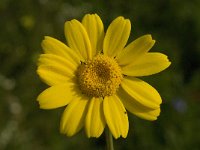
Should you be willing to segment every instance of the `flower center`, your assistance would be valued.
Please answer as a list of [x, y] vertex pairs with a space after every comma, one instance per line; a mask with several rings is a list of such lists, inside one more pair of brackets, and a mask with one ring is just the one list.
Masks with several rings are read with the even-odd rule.
[[101, 97], [110, 96], [116, 93], [116, 91], [118, 88], [122, 80], [123, 76], [121, 72], [121, 69], [117, 63], [113, 58], [110, 58], [101, 54], [98, 54], [93, 60], [89, 60], [79, 66], [77, 75], [78, 79], [78, 83], [80, 88], [83, 93], [89, 96], [96, 97]]

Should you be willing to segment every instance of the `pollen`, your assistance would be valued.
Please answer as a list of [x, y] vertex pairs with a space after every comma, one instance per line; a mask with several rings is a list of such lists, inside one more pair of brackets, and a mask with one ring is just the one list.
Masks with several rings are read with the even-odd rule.
[[109, 57], [101, 54], [99, 54], [91, 60], [89, 60], [83, 63], [79, 66], [77, 74], [78, 82], [80, 88], [82, 92], [88, 96], [95, 97], [101, 97], [110, 96], [115, 94], [122, 80], [123, 76], [121, 72], [121, 69], [115, 59]]

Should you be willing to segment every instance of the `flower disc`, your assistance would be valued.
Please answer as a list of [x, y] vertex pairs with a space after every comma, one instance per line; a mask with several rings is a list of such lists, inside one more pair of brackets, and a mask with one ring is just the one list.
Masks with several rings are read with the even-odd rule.
[[77, 78], [78, 76], [78, 81], [81, 91], [85, 94], [89, 96], [96, 97], [101, 97], [110, 96], [116, 93], [116, 91], [118, 88], [121, 82], [123, 76], [122, 75], [121, 70], [119, 66], [116, 61], [112, 58], [99, 54], [93, 60], [89, 60], [84, 63], [82, 63], [78, 69], [78, 73]]

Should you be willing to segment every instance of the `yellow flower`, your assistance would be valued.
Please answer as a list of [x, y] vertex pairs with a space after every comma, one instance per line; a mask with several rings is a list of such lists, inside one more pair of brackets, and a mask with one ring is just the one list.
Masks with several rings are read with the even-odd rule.
[[41, 109], [52, 109], [68, 105], [63, 113], [60, 125], [60, 132], [69, 136], [74, 135], [84, 127], [88, 137], [98, 137], [103, 133], [106, 124], [115, 138], [126, 137], [128, 132], [129, 126], [128, 118], [126, 110], [141, 118], [148, 120], [156, 120], [160, 113], [160, 105], [162, 101], [160, 95], [151, 85], [135, 77], [145, 76], [157, 73], [167, 68], [170, 64], [166, 55], [156, 52], [147, 52], [151, 49], [155, 42], [150, 35], [145, 35], [137, 39], [126, 46], [130, 34], [131, 24], [129, 20], [122, 17], [116, 18], [109, 26], [105, 35], [103, 23], [97, 14], [86, 14], [81, 22], [74, 19], [65, 23], [65, 35], [67, 40], [68, 46], [61, 42], [51, 37], [46, 36], [42, 43], [42, 47], [45, 53], [40, 55], [38, 62], [38, 67], [37, 72], [43, 81], [50, 86], [37, 97]]

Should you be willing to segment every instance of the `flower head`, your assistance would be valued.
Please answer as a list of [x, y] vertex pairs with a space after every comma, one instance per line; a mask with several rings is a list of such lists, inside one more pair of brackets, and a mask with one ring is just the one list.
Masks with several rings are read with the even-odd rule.
[[88, 137], [98, 137], [103, 133], [106, 124], [115, 138], [126, 137], [128, 132], [129, 126], [128, 118], [126, 110], [139, 117], [148, 120], [156, 120], [160, 113], [160, 105], [162, 101], [158, 92], [151, 86], [147, 83], [137, 78], [138, 77], [150, 75], [157, 73], [167, 68], [170, 64], [166, 55], [155, 52], [149, 52], [155, 42], [150, 35], [145, 35], [135, 40], [126, 46], [130, 34], [131, 24], [129, 20], [122, 17], [116, 18], [109, 26], [105, 35], [103, 23], [97, 14], [86, 14], [81, 22], [74, 19], [65, 23], [65, 34], [67, 41], [67, 45], [51, 37], [46, 37], [42, 42], [44, 53], [40, 55], [38, 62], [38, 67], [37, 72], [43, 81], [50, 86], [37, 97], [41, 109], [50, 109], [67, 106], [62, 116], [60, 127], [61, 133], [71, 136], [75, 134], [84, 127]]

